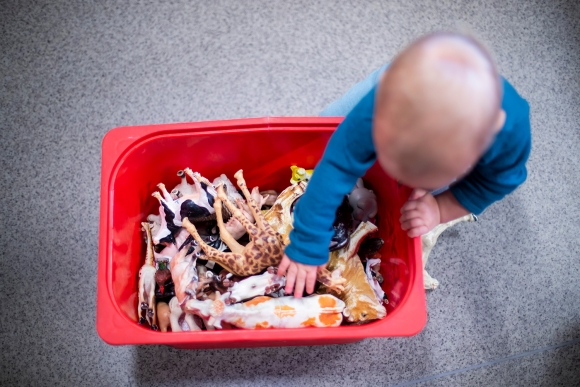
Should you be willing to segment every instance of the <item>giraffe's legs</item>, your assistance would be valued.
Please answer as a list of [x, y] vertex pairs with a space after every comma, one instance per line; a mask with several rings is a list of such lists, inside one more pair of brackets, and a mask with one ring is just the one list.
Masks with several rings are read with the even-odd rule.
[[230, 233], [226, 228], [223, 221], [222, 212], [222, 201], [220, 198], [216, 198], [214, 205], [214, 209], [216, 213], [216, 218], [219, 230], [220, 230], [220, 237], [223, 242], [229, 247], [231, 251], [235, 253], [242, 254], [244, 247], [240, 244], [237, 241]]
[[248, 189], [245, 181], [243, 177], [243, 171], [239, 170], [234, 176], [237, 180], [238, 185], [242, 191], [246, 199], [246, 201], [253, 215], [257, 225], [259, 229], [265, 230], [269, 225], [265, 220], [261, 212], [256, 203], [253, 199]]
[[198, 233], [196, 227], [190, 222], [188, 218], [185, 218], [183, 222], [183, 226], [190, 234], [199, 245], [201, 248], [205, 253], [205, 254], [209, 256], [209, 253], [214, 249], [206, 243], [205, 243], [201, 237]]
[[183, 227], [191, 234], [194, 239], [199, 245], [209, 259], [219, 264], [232, 273], [238, 275], [246, 275], [240, 271], [233, 268], [229, 258], [233, 259], [234, 264], [236, 264], [238, 259], [242, 254], [231, 253], [227, 253], [223, 252], [217, 250], [205, 243], [198, 233], [194, 225], [186, 217], [183, 222]]
[[260, 229], [250, 222], [247, 218], [241, 211], [240, 209], [235, 206], [230, 202], [225, 193], [222, 186], [220, 185], [217, 191], [217, 198], [227, 205], [226, 206], [234, 218], [238, 220], [244, 227], [248, 232], [249, 236], [256, 236], [260, 231]]

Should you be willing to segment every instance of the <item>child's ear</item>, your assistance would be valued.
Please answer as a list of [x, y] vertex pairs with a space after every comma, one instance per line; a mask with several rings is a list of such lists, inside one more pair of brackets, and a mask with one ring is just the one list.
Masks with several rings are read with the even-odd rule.
[[502, 108], [499, 113], [496, 121], [494, 129], [494, 133], [496, 133], [500, 131], [503, 127], [505, 123], [506, 117], [506, 113]]

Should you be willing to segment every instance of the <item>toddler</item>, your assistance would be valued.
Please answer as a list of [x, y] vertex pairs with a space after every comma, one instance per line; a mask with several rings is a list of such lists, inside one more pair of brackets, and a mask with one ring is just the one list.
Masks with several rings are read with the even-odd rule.
[[327, 108], [321, 115], [346, 117], [333, 134], [309, 182], [305, 193], [297, 203], [294, 212], [294, 228], [278, 270], [279, 275], [286, 275], [286, 292], [300, 298], [304, 292], [313, 293], [318, 267], [326, 265], [336, 209], [361, 176], [377, 161], [389, 176], [414, 189], [401, 211], [400, 226], [412, 237], [423, 235], [438, 225], [471, 213], [478, 214], [494, 202], [500, 200], [524, 182], [527, 176], [526, 164], [531, 148], [531, 137], [528, 104], [505, 79], [500, 77], [489, 54], [478, 42], [469, 36], [453, 33], [437, 33], [420, 38], [399, 54], [393, 62], [380, 68]]

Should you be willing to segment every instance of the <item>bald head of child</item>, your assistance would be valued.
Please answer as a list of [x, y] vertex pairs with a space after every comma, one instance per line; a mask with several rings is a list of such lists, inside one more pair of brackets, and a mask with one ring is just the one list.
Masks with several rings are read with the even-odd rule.
[[415, 42], [399, 54], [382, 76], [376, 95], [373, 128], [373, 135], [378, 161], [389, 175], [407, 185], [418, 188], [435, 189], [448, 185], [455, 179], [467, 173], [485, 151], [505, 121], [505, 114], [501, 109], [502, 93], [500, 79], [492, 59], [482, 46], [471, 38], [460, 34], [440, 33], [424, 37]]

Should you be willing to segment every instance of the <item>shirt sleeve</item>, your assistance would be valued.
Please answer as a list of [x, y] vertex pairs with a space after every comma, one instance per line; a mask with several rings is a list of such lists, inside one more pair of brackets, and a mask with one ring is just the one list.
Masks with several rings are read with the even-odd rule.
[[300, 263], [312, 265], [322, 265], [328, 261], [329, 253], [329, 244], [334, 232], [332, 227], [334, 222], [336, 210], [342, 201], [344, 196], [351, 191], [359, 177], [363, 176], [367, 169], [372, 166], [376, 158], [372, 137], [372, 117], [374, 106], [375, 87], [367, 93], [346, 117], [333, 134], [326, 148], [322, 158], [316, 167], [304, 194], [297, 203], [294, 210], [294, 227], [289, 236], [290, 242], [284, 252], [293, 260]]
[[480, 214], [491, 204], [502, 199], [512, 192], [526, 180], [527, 176], [526, 164], [531, 150], [531, 139], [529, 115], [515, 123], [513, 128], [504, 135], [500, 132], [496, 140], [497, 146], [493, 146], [478, 163], [474, 169], [466, 177], [450, 188], [451, 192], [462, 206], [474, 214]]

